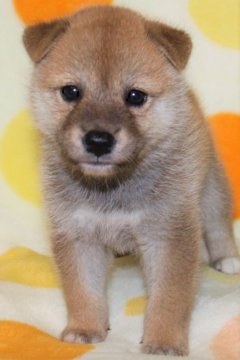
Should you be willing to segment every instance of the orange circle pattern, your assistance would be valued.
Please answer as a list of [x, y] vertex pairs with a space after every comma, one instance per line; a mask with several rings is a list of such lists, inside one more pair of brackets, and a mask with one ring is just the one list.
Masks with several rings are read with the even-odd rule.
[[236, 316], [236, 317], [229, 320], [212, 341], [211, 348], [216, 359], [217, 360], [239, 360], [240, 356], [240, 316]]
[[72, 14], [80, 8], [85, 6], [96, 5], [112, 5], [112, 0], [50, 0], [46, 1], [36, 0], [14, 0], [13, 2], [18, 15], [26, 25], [30, 25], [42, 22], [50, 21], [54, 19]]
[[235, 218], [240, 218], [240, 114], [230, 113], [220, 113], [209, 117], [208, 119], [211, 127], [212, 128], [216, 146], [218, 150], [220, 156], [223, 161], [227, 174], [229, 178], [232, 191], [234, 199], [234, 214]]
[[95, 346], [90, 344], [74, 344], [63, 342], [39, 329], [29, 324], [8, 320], [0, 320], [0, 360], [41, 360], [45, 359], [54, 360], [71, 360], [78, 359], [90, 351], [95, 349]]

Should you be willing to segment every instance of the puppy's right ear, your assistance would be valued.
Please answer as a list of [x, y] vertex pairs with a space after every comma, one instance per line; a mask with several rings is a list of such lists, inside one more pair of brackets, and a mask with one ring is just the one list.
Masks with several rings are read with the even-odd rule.
[[54, 21], [47, 23], [42, 23], [35, 25], [30, 26], [25, 29], [23, 36], [23, 41], [26, 49], [29, 55], [33, 62], [37, 63], [41, 61], [47, 54], [52, 48], [56, 40], [66, 31], [70, 24], [66, 19], [62, 19]]

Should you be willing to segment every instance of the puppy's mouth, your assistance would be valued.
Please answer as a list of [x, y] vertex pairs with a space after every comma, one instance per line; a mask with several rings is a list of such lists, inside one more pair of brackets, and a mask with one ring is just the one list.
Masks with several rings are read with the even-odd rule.
[[99, 161], [93, 161], [91, 162], [80, 162], [79, 165], [81, 168], [84, 174], [92, 176], [108, 176], [113, 175], [114, 171], [116, 167], [116, 164], [107, 162]]

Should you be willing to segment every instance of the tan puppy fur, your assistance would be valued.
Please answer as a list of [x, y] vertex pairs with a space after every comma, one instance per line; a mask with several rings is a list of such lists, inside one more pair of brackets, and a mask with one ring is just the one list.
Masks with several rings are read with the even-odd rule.
[[[188, 330], [199, 263], [199, 249], [203, 237], [209, 253], [210, 264], [220, 270], [232, 273], [240, 271], [240, 262], [233, 238], [231, 220], [231, 202], [227, 183], [222, 166], [215, 152], [209, 131], [196, 99], [183, 78], [182, 71], [186, 66], [191, 50], [191, 40], [187, 34], [163, 24], [150, 21], [127, 9], [103, 6], [87, 8], [68, 18], [26, 28], [24, 35], [24, 44], [35, 65], [31, 89], [31, 99], [36, 125], [42, 134], [44, 195], [50, 223], [53, 253], [60, 272], [68, 310], [68, 324], [62, 335], [62, 340], [82, 343], [104, 341], [109, 325], [105, 291], [107, 270], [115, 252], [120, 253], [132, 252], [141, 256], [148, 292], [148, 302], [145, 317], [142, 349], [144, 353], [183, 355], [188, 354]], [[110, 150], [99, 156], [86, 147], [86, 137], [91, 131], [107, 133], [115, 142]], [[127, 102], [127, 95], [131, 89], [141, 90], [145, 95], [143, 103], [137, 105]], [[68, 102], [61, 93], [62, 88], [67, 85], [77, 86], [79, 90], [78, 97]]]

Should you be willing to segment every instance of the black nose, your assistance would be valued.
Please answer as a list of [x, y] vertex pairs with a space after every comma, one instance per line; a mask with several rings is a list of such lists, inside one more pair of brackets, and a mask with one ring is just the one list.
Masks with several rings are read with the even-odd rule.
[[85, 147], [87, 152], [92, 153], [98, 157], [110, 153], [115, 143], [116, 142], [114, 136], [107, 132], [95, 131], [89, 131], [85, 136], [83, 140], [83, 143]]

